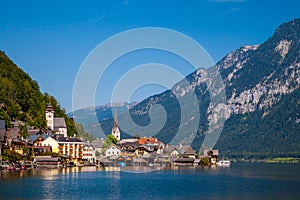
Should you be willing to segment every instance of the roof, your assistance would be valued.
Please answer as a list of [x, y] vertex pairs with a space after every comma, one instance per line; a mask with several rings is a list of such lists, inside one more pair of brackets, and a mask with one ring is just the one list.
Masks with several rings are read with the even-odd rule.
[[102, 163], [111, 163], [111, 161], [109, 159], [105, 158], [101, 158], [99, 161]]
[[219, 155], [219, 151], [217, 150], [204, 150], [204, 156], [213, 156], [211, 155], [215, 156], [218, 156]]
[[60, 158], [58, 157], [44, 156], [36, 156], [36, 158], [35, 158], [37, 162], [58, 162]]
[[82, 142], [79, 138], [71, 137], [58, 137], [57, 140], [59, 142], [71, 142], [69, 143], [76, 142]]
[[66, 120], [62, 117], [55, 117], [54, 120], [54, 129], [57, 128], [67, 128], [65, 121]]
[[18, 138], [17, 139], [13, 139], [12, 142], [13, 144], [20, 145], [27, 145], [27, 142], [22, 140]]
[[1, 130], [0, 128], [0, 142], [4, 140], [6, 133], [6, 131], [5, 130]]
[[4, 120], [0, 120], [0, 130], [5, 130], [5, 121]]
[[105, 140], [101, 140], [97, 139], [95, 140], [93, 140], [90, 144], [94, 146], [96, 148], [102, 148], [104, 141]]
[[28, 133], [31, 135], [45, 135], [43, 134], [47, 135], [51, 135], [52, 133], [52, 131], [50, 130], [46, 130], [42, 128], [43, 129], [34, 129], [28, 130]]
[[194, 162], [194, 159], [192, 158], [178, 158], [173, 161], [175, 162]]
[[120, 140], [119, 144], [120, 142], [120, 144], [129, 143], [135, 143], [139, 140], [136, 138], [132, 138], [128, 139], [124, 139]]
[[83, 143], [83, 146], [86, 150], [86, 148], [90, 149], [92, 149], [90, 148], [95, 149], [95, 147], [93, 145], [89, 143], [85, 143], [84, 145]]
[[118, 146], [114, 144], [110, 145], [109, 148], [108, 146], [106, 150], [110, 149], [110, 148], [114, 147], [119, 150], [120, 150], [122, 149]]
[[51, 136], [49, 135], [30, 135], [29, 140], [29, 141], [34, 142], [35, 141], [40, 137], [41, 137], [45, 140], [47, 138]]
[[161, 142], [156, 138], [140, 138], [139, 140], [138, 138], [138, 142], [140, 145], [149, 144], [160, 144]]
[[139, 146], [137, 142], [128, 142], [120, 144], [120, 148], [122, 148], [123, 145], [124, 147], [125, 145], [126, 149], [131, 146], [135, 149]]
[[31, 135], [37, 135], [38, 134], [40, 130], [38, 129], [34, 129], [32, 130], [28, 130], [28, 134]]
[[46, 111], [54, 111], [53, 107], [50, 103], [49, 101], [49, 104], [47, 106]]
[[146, 145], [142, 145], [136, 148], [139, 149], [143, 149], [147, 151], [147, 152], [151, 152], [155, 150], [154, 149], [150, 147], [144, 146]]
[[147, 163], [148, 162], [144, 159], [140, 158], [133, 158], [133, 160], [132, 158], [133, 162], [143, 163]]
[[20, 128], [16, 127], [14, 128], [10, 128], [6, 131], [6, 135], [10, 135], [8, 136], [12, 139], [14, 138], [18, 138], [18, 137], [20, 130]]
[[116, 160], [121, 156], [115, 155], [113, 156], [112, 156], [108, 159], [111, 160]]
[[196, 151], [191, 148], [193, 147], [189, 146], [188, 147], [184, 149], [185, 150], [181, 152], [184, 154], [187, 154], [192, 155], [196, 154]]

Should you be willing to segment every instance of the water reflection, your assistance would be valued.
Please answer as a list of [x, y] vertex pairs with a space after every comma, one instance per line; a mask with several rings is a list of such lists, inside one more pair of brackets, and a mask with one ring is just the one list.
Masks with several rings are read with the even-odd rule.
[[169, 167], [149, 173], [139, 174], [131, 172], [140, 172], [144, 170], [137, 168], [123, 168], [81, 167], [50, 169], [34, 169], [22, 171], [8, 172], [0, 171], [0, 198], [3, 199], [75, 199], [150, 199], [199, 199], [203, 198], [210, 199], [217, 199], [219, 198], [232, 199], [246, 198], [251, 199], [257, 195], [263, 199], [269, 199], [285, 197], [293, 199], [291, 194], [300, 196], [300, 177], [299, 173], [300, 165], [271, 164], [237, 164], [233, 163], [231, 167], [227, 168], [215, 168], [194, 166], [188, 167]]
[[48, 181], [60, 179], [77, 179], [82, 172], [102, 172], [102, 175], [105, 174], [107, 178], [113, 178], [120, 179], [120, 172], [133, 173], [146, 173], [163, 171], [167, 170], [172, 171], [173, 174], [196, 174], [200, 175], [204, 173], [211, 175], [219, 175], [219, 174], [231, 176], [236, 176], [246, 178], [260, 178], [276, 180], [291, 180], [300, 181], [300, 174], [299, 172], [300, 168], [300, 164], [238, 164], [234, 163], [231, 167], [225, 167], [227, 168], [219, 167], [202, 167], [198, 166], [182, 167], [177, 166], [175, 167], [155, 168], [151, 167], [98, 167], [94, 166], [90, 167], [76, 167], [68, 168], [46, 169], [32, 169], [16, 171], [12, 172], [6, 171], [0, 171], [0, 180], [8, 180], [23, 179], [28, 177], [35, 176], [40, 177], [40, 179]]
[[235, 164], [229, 169], [231, 170], [227, 170], [227, 174], [244, 177], [245, 178], [250, 178], [267, 179], [274, 180], [293, 181], [299, 181], [300, 179], [300, 175], [299, 171], [300, 169], [300, 165], [298, 164]]

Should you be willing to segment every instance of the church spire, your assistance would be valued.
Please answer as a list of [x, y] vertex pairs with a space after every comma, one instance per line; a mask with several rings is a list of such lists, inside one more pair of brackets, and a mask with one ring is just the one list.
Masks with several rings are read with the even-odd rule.
[[114, 112], [114, 123], [113, 127], [115, 128], [118, 127], [118, 122], [117, 111], [115, 107]]
[[114, 111], [114, 123], [111, 134], [117, 139], [118, 142], [120, 139], [120, 131], [118, 127], [118, 123], [117, 112], [115, 108]]

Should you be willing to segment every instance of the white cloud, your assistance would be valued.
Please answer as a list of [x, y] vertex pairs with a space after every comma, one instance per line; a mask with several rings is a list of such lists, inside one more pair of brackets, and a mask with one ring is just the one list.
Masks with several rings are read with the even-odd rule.
[[242, 9], [240, 8], [233, 8], [229, 10], [228, 10], [220, 16], [223, 17], [224, 17], [234, 12], [236, 12]]

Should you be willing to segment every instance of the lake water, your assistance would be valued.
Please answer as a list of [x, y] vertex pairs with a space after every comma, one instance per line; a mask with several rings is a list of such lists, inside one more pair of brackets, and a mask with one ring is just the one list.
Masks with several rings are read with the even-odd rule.
[[99, 167], [90, 167], [44, 170], [40, 169], [12, 172], [1, 172], [0, 181], [0, 199], [300, 199], [300, 164], [237, 164], [233, 163], [231, 167], [223, 168], [212, 168], [190, 167], [168, 168], [156, 171], [141, 173], [133, 173], [126, 171], [109, 171]]

